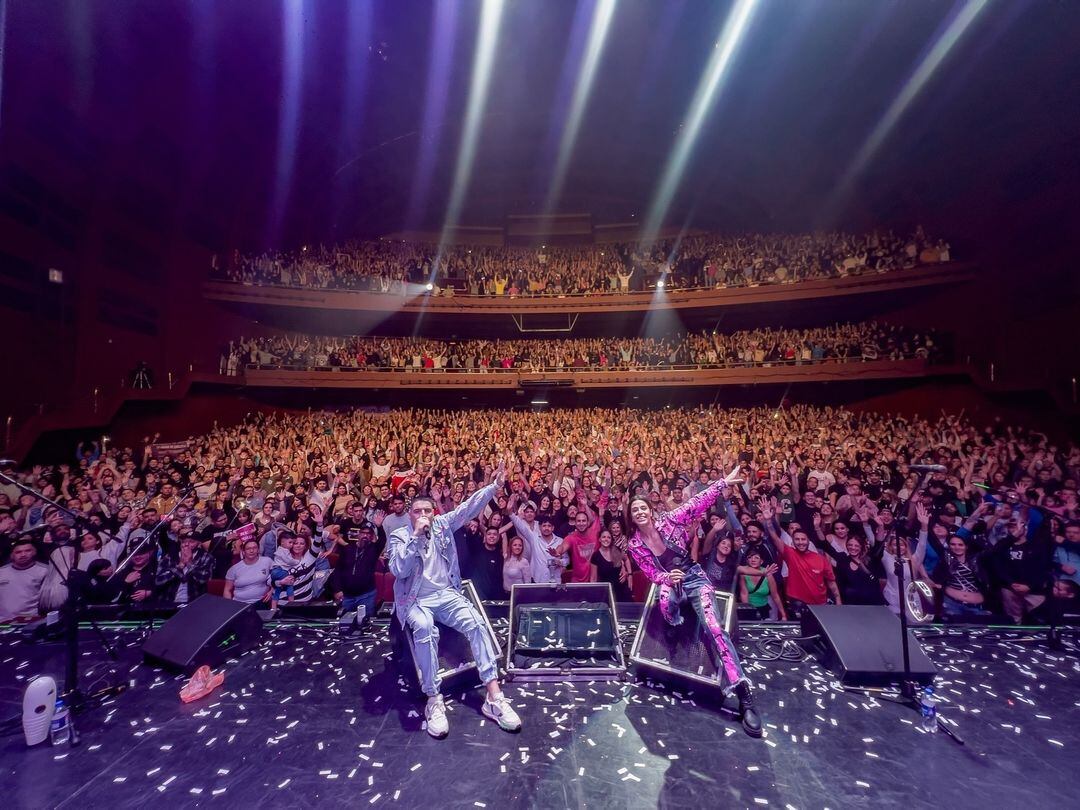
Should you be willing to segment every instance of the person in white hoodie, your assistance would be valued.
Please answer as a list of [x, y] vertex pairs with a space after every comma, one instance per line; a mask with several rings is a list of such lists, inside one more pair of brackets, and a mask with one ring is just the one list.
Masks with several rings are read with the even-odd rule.
[[554, 534], [554, 526], [552, 516], [545, 515], [538, 519], [539, 532], [534, 531], [524, 518], [511, 512], [510, 518], [518, 534], [524, 541], [526, 548], [526, 555], [530, 560], [533, 582], [538, 583], [561, 583], [563, 574], [569, 563], [568, 546], [563, 539]]

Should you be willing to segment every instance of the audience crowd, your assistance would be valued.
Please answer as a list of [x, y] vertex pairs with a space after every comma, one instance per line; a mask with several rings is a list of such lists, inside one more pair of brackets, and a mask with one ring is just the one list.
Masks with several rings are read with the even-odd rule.
[[[999, 421], [981, 428], [958, 414], [931, 420], [798, 405], [781, 409], [576, 409], [541, 412], [401, 410], [252, 414], [245, 422], [165, 446], [148, 436], [139, 448], [82, 443], [69, 462], [7, 472], [75, 514], [78, 519], [11, 485], [0, 486], [0, 619], [29, 617], [59, 607], [66, 595], [65, 574], [73, 568], [87, 573], [91, 601], [126, 605], [187, 603], [214, 586], [230, 598], [253, 603], [332, 601], [373, 610], [386, 535], [408, 524], [410, 498], [430, 494], [440, 511], [450, 510], [491, 477], [499, 461], [508, 463], [508, 481], [481, 515], [457, 533], [463, 571], [487, 599], [502, 599], [517, 581], [609, 581], [623, 600], [642, 593], [625, 548], [633, 527], [623, 515], [631, 495], [644, 492], [658, 510], [677, 509], [737, 465], [743, 482], [690, 529], [693, 556], [715, 582], [761, 618], [791, 618], [810, 603], [881, 604], [956, 620], [995, 616], [1015, 622], [1044, 621], [1051, 611], [1074, 604], [1080, 580], [1080, 448]], [[897, 560], [921, 586], [899, 592]], [[920, 473], [911, 465], [942, 464], [944, 472]], [[116, 563], [135, 550], [130, 566], [112, 576]]]
[[795, 234], [698, 235], [650, 244], [624, 244], [536, 248], [513, 247], [445, 246], [440, 254], [437, 245], [393, 240], [353, 242], [338, 246], [306, 246], [295, 252], [213, 258], [212, 277], [247, 284], [355, 290], [403, 295], [414, 294], [430, 282], [435, 293], [501, 296], [624, 293], [652, 288], [660, 278], [670, 288], [711, 288], [783, 283], [872, 272], [884, 272], [950, 260], [950, 247], [944, 240], [928, 238], [921, 227], [905, 238], [886, 231], [860, 235], [838, 232]]
[[220, 352], [219, 372], [233, 376], [247, 366], [299, 368], [369, 368], [407, 370], [461, 370], [465, 371], [579, 369], [624, 369], [672, 366], [725, 367], [739, 365], [807, 364], [815, 362], [913, 358], [939, 359], [940, 347], [933, 333], [922, 333], [886, 324], [871, 322], [801, 330], [759, 329], [723, 334], [712, 332], [677, 334], [659, 338], [615, 338], [479, 340], [454, 341], [370, 336], [334, 337], [303, 335], [286, 335], [235, 340]]

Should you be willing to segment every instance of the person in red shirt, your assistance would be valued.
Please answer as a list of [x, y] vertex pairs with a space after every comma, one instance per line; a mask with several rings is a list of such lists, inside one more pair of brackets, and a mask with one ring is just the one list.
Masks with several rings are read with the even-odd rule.
[[[571, 559], [571, 583], [586, 583], [591, 581], [591, 564], [592, 556], [599, 546], [598, 540], [601, 528], [601, 522], [596, 512], [591, 510], [584, 492], [579, 490], [577, 494], [578, 509], [574, 521], [575, 528], [563, 539], [570, 551]], [[606, 498], [605, 494], [597, 508], [602, 511]]]
[[785, 585], [789, 613], [799, 616], [807, 605], [823, 605], [830, 594], [836, 606], [842, 603], [831, 561], [823, 554], [812, 549], [809, 535], [802, 528], [796, 529], [790, 536], [776, 523], [774, 506], [763, 498], [759, 503], [761, 519], [777, 551], [778, 556], [787, 566]]

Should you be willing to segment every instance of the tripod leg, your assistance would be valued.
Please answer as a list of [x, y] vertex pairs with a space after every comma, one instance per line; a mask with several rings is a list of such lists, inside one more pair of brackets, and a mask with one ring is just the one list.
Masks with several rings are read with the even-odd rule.
[[114, 648], [100, 627], [94, 619], [88, 619], [88, 621], [94, 631], [97, 635], [102, 645], [111, 659], [114, 660], [118, 660], [118, 656]]
[[939, 715], [937, 721], [938, 728], [952, 738], [957, 743], [960, 745], [965, 745], [965, 741], [947, 724], [946, 724]]

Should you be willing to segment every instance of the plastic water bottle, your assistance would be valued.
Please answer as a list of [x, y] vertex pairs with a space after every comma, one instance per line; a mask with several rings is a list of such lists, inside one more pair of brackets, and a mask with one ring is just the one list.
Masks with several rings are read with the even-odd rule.
[[62, 699], [56, 700], [55, 709], [50, 728], [50, 740], [52, 745], [60, 745], [69, 742], [71, 735], [71, 728], [69, 710], [67, 706]]
[[936, 700], [933, 688], [929, 686], [924, 689], [920, 702], [921, 716], [921, 726], [923, 730], [928, 733], [937, 733], [937, 727]]

